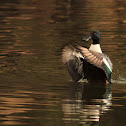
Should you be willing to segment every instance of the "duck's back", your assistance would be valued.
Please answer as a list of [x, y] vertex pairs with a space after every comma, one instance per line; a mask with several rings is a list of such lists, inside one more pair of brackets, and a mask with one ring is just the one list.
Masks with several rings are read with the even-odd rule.
[[107, 79], [105, 72], [101, 69], [91, 64], [85, 60], [83, 62], [83, 69], [85, 77], [85, 79], [86, 77], [88, 81], [93, 82], [99, 82], [97, 81], [104, 82], [105, 83]]

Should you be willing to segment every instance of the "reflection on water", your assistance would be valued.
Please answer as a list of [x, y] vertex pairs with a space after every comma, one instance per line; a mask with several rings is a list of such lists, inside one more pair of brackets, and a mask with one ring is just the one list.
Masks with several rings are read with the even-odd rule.
[[[51, 114], [57, 110], [55, 110], [57, 106], [58, 105], [55, 105], [59, 103], [57, 96], [59, 95], [57, 93], [49, 92], [47, 92], [47, 90], [44, 92], [39, 91], [36, 89], [34, 88], [33, 90], [32, 88], [28, 90], [28, 89], [26, 86], [22, 87], [19, 88], [21, 89], [17, 89], [17, 87], [13, 87], [13, 88], [1, 86], [0, 92], [1, 90], [0, 97], [0, 125], [15, 125], [22, 124], [34, 125], [39, 124], [39, 122], [46, 120], [54, 118], [54, 119], [57, 117], [53, 117], [51, 118]], [[44, 87], [43, 89], [45, 89]], [[48, 100], [49, 99], [51, 100]], [[58, 113], [58, 110], [57, 111]]]
[[[21, 117], [15, 114], [21, 113], [19, 114], [24, 113], [24, 114], [26, 113], [31, 110], [32, 110], [31, 108], [27, 108], [28, 105], [32, 105], [36, 104], [34, 103], [35, 101], [31, 98], [27, 98], [29, 93], [30, 92], [25, 91], [27, 92], [23, 91], [19, 90], [19, 91], [12, 92], [7, 94], [5, 93], [1, 93], [0, 96], [1, 96], [0, 99], [0, 104], [1, 102], [0, 108], [1, 112], [0, 110], [0, 114], [2, 117], [0, 119], [4, 121], [0, 124], [6, 125], [10, 125], [21, 124], [23, 123], [18, 121], [19, 120], [22, 118], [29, 118], [27, 117]], [[13, 96], [17, 95], [16, 96], [16, 97]], [[14, 114], [15, 116], [12, 115]]]
[[25, 9], [24, 8], [20, 8], [20, 2], [16, 0], [17, 1], [1, 1], [0, 4], [0, 14], [1, 18], [0, 25], [0, 60], [1, 58], [0, 66], [4, 69], [1, 69], [1, 73], [4, 73], [5, 71], [4, 67], [5, 68], [8, 69], [7, 67], [13, 64], [13, 68], [12, 66], [11, 70], [17, 69], [15, 67], [16, 64], [17, 66], [17, 61], [15, 57], [17, 57], [25, 54], [29, 54], [32, 52], [28, 50], [30, 49], [21, 49], [22, 45], [19, 42], [21, 41], [18, 37], [17, 33], [15, 31], [21, 27], [19, 26], [15, 26], [13, 23], [13, 21], [20, 21], [21, 19], [26, 20], [29, 18], [25, 19], [25, 15], [23, 18], [22, 15], [20, 12], [20, 11], [24, 12]]
[[[0, 0], [0, 75], [0, 125], [27, 125], [60, 126], [65, 125], [78, 126], [82, 125], [87, 126], [98, 126], [108, 125], [106, 126], [119, 125], [121, 126], [126, 125], [125, 117], [126, 105], [126, 71], [125, 73], [126, 65], [126, 48], [125, 44], [126, 38], [126, 33], [125, 29], [126, 25], [126, 2], [123, 0], [109, 0], [103, 1], [95, 0], [97, 1], [87, 0], [48, 0], [44, 1], [36, 0]], [[102, 37], [101, 46], [104, 53], [108, 55], [114, 64], [114, 70], [112, 76], [112, 87], [103, 85], [87, 85], [87, 82], [74, 84], [70, 79], [65, 68], [61, 62], [61, 49], [64, 44], [69, 43], [77, 43], [81, 45], [89, 47], [90, 43], [83, 43], [80, 41], [82, 37], [86, 35], [93, 30], [100, 30]]]
[[111, 92], [110, 85], [107, 86], [107, 87], [100, 84], [100, 87], [99, 85], [95, 86], [85, 84], [84, 87], [79, 87], [79, 85], [77, 84], [73, 85], [72, 84], [71, 90], [73, 91], [70, 91], [71, 99], [64, 99], [63, 102], [62, 107], [64, 115], [63, 120], [64, 120], [66, 124], [70, 124], [72, 121], [72, 124], [75, 123], [79, 122], [80, 123], [83, 125], [87, 125], [94, 126], [98, 125], [100, 120], [100, 116], [106, 112], [107, 110], [108, 112], [111, 105], [112, 105], [111, 101], [112, 95], [111, 97]]

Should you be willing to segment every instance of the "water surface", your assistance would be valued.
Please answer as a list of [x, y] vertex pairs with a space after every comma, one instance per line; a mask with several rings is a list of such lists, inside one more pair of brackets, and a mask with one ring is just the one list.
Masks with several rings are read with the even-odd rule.
[[[126, 107], [126, 71], [125, 73], [126, 65], [126, 48], [125, 44], [126, 38], [126, 7], [126, 2], [122, 0], [92, 1], [93, 0], [48, 0], [44, 1], [36, 0], [10, 0], [0, 0], [0, 18], [1, 16], [0, 25], [0, 126], [13, 125], [26, 125], [57, 126], [122, 126], [126, 125], [125, 115]], [[112, 61], [114, 67], [112, 77], [112, 85], [97, 85], [91, 86], [86, 83], [88, 82], [78, 83], [73, 83], [65, 67], [61, 62], [61, 48], [67, 43], [77, 43], [89, 47], [90, 43], [80, 41], [82, 37], [86, 36], [91, 30], [100, 30], [102, 37], [101, 46], [104, 53], [108, 55]]]

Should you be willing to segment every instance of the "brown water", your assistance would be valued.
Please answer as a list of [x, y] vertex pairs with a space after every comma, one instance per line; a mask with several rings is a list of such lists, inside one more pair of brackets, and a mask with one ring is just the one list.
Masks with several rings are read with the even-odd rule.
[[[37, 126], [45, 126], [126, 126], [126, 45], [125, 47], [126, 39], [126, 2], [123, 0], [94, 0], [39, 0], [0, 0], [0, 126], [8, 125]], [[61, 62], [61, 49], [65, 43], [77, 43], [81, 45], [89, 46], [91, 42], [85, 43], [80, 41], [82, 37], [86, 36], [91, 30], [100, 30], [102, 37], [101, 45], [103, 52], [109, 56], [113, 63], [114, 67], [112, 78], [112, 86], [108, 85], [107, 87], [103, 86], [89, 86], [86, 82], [74, 84], [71, 79], [66, 69]]]

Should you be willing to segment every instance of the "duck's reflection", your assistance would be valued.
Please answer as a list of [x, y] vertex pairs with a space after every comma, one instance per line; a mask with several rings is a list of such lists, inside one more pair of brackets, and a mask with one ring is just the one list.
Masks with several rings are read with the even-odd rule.
[[112, 103], [111, 102], [111, 86], [110, 84], [106, 86], [107, 85], [103, 84], [100, 83], [96, 85], [92, 85], [82, 84], [75, 83], [74, 85], [72, 84], [70, 88], [70, 94], [68, 99], [64, 99], [62, 106], [63, 112], [64, 114], [63, 119], [66, 124], [69, 123], [80, 123], [85, 126], [97, 126], [99, 125], [100, 117], [104, 112], [108, 111]]

